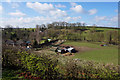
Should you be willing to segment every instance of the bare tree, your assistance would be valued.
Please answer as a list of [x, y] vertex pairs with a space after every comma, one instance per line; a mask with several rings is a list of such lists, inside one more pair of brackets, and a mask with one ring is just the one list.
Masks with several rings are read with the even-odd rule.
[[39, 25], [36, 25], [36, 29], [35, 32], [36, 38], [35, 38], [38, 44], [39, 44], [41, 38], [40, 37]]
[[78, 22], [76, 23], [79, 28], [81, 25], [81, 24], [82, 23]]
[[86, 25], [86, 23], [81, 24], [85, 27]]

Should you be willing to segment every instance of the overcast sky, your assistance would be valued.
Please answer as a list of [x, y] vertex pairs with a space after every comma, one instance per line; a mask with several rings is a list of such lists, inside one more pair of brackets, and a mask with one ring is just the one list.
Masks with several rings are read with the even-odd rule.
[[0, 6], [0, 15], [3, 15], [1, 16], [0, 17], [0, 26], [5, 27], [5, 25], [9, 25], [23, 27], [35, 27], [36, 24], [40, 25], [41, 24], [45, 24], [50, 23], [56, 21], [64, 21], [73, 23], [74, 22], [79, 22], [83, 23], [83, 22], [87, 24], [87, 25], [91, 25], [95, 24], [99, 26], [112, 27], [118, 27], [118, 3], [116, 2], [75, 2], [44, 2], [46, 3], [40, 2], [6, 2], [2, 2], [2, 3]]

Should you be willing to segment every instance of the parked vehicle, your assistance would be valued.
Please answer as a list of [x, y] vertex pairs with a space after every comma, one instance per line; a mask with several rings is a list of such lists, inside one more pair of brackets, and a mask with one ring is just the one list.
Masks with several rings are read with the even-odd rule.
[[70, 53], [76, 53], [78, 51], [76, 50], [75, 49], [75, 48], [67, 46], [68, 47], [61, 48], [63, 49], [58, 48], [54, 51], [57, 52], [58, 52], [62, 54], [69, 52]]

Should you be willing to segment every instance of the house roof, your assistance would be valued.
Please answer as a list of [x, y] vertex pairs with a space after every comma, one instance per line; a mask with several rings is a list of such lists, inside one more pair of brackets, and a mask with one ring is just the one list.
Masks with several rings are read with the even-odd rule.
[[32, 43], [30, 41], [26, 41], [26, 43]]
[[12, 40], [8, 40], [4, 43], [9, 44], [14, 44], [14, 41]]
[[23, 40], [19, 40], [15, 43], [17, 44], [21, 44], [25, 42]]

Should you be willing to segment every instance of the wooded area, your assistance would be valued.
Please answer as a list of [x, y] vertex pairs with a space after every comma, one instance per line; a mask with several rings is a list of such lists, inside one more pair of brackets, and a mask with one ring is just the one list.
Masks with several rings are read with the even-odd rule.
[[68, 40], [80, 41], [95, 42], [105, 42], [107, 44], [111, 44], [118, 45], [119, 41], [118, 37], [119, 33], [118, 34], [119, 27], [118, 29], [114, 28], [107, 28], [97, 27], [96, 25], [90, 26], [86, 26], [84, 22], [83, 24], [81, 23], [75, 23], [59, 22], [54, 22], [52, 23], [47, 25], [41, 24], [43, 25], [36, 25], [36, 28], [13, 28], [9, 26], [3, 30], [3, 41], [8, 40], [6, 39], [14, 40], [18, 40], [22, 39], [22, 40], [26, 41], [28, 40], [32, 42], [32, 45], [36, 40], [38, 45], [39, 44], [41, 40], [53, 39]]

